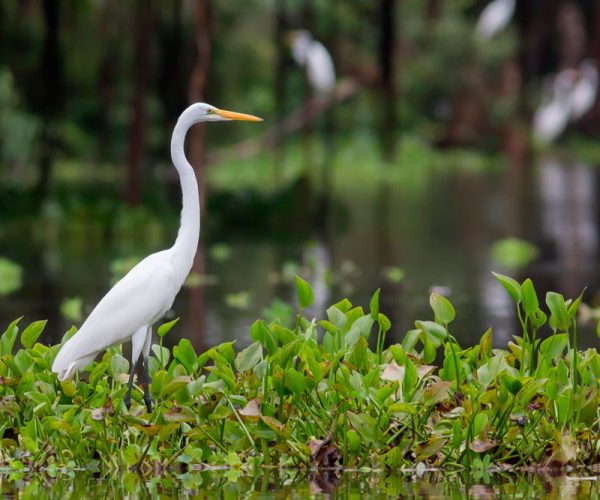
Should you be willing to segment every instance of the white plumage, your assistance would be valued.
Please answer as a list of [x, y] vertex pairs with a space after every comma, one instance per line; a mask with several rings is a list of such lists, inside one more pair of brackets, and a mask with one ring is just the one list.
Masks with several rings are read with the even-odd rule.
[[571, 106], [571, 120], [576, 121], [585, 115], [592, 107], [596, 101], [598, 89], [598, 69], [594, 62], [587, 60], [582, 62], [579, 69], [580, 77], [574, 85], [571, 94], [570, 102]]
[[515, 0], [494, 0], [486, 6], [479, 17], [476, 27], [476, 32], [477, 36], [483, 39], [490, 39], [505, 28], [512, 18], [515, 8]]
[[292, 44], [292, 55], [298, 64], [306, 68], [307, 78], [314, 91], [318, 93], [329, 93], [335, 88], [336, 78], [333, 62], [330, 54], [323, 44], [313, 39], [312, 35], [307, 30], [301, 30], [293, 33]]
[[563, 133], [569, 122], [571, 114], [571, 94], [576, 76], [574, 70], [563, 70], [547, 81], [545, 92], [544, 100], [534, 114], [533, 128], [536, 139], [540, 142], [545, 144], [550, 143], [556, 139]]
[[132, 363], [128, 390], [125, 400], [126, 406], [130, 405], [130, 395], [135, 368], [141, 353], [143, 358], [145, 379], [144, 400], [150, 412], [151, 406], [148, 385], [149, 381], [147, 362], [150, 350], [152, 325], [170, 309], [192, 266], [198, 243], [200, 231], [200, 211], [197, 182], [193, 169], [185, 157], [184, 144], [186, 133], [193, 124], [201, 122], [237, 120], [262, 121], [257, 117], [218, 109], [205, 103], [196, 103], [187, 108], [179, 118], [172, 135], [171, 152], [173, 163], [179, 174], [182, 191], [182, 207], [180, 228], [175, 243], [171, 248], [146, 257], [122, 278], [103, 298], [97, 305], [76, 334], [64, 344], [55, 358], [52, 369], [61, 381], [70, 377], [78, 370], [90, 363], [98, 353], [111, 346], [132, 340]]

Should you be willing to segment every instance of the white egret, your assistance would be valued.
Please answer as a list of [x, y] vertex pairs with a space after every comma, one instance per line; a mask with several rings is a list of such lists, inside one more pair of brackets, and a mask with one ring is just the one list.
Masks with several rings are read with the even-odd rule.
[[506, 27], [512, 18], [515, 8], [515, 0], [494, 0], [486, 6], [479, 17], [476, 27], [476, 33], [479, 38], [484, 39], [490, 39]]
[[336, 78], [334, 65], [330, 54], [323, 44], [313, 38], [310, 32], [306, 30], [299, 30], [291, 33], [291, 48], [293, 57], [299, 65], [306, 68], [307, 76], [310, 85], [316, 93], [325, 94], [330, 92], [335, 88]]
[[556, 76], [550, 78], [547, 82], [544, 94], [544, 101], [536, 111], [534, 115], [534, 124], [533, 122], [534, 135], [539, 142], [547, 144], [552, 142], [562, 134], [568, 124], [571, 114], [571, 98], [573, 86], [576, 78], [576, 72], [570, 69], [560, 71]]
[[587, 60], [582, 62], [579, 68], [579, 73], [580, 77], [574, 85], [571, 94], [570, 102], [571, 106], [571, 112], [570, 117], [572, 121], [577, 121], [590, 110], [596, 101], [597, 97], [599, 79], [598, 68], [594, 62]]
[[168, 311], [191, 269], [198, 243], [200, 230], [200, 210], [197, 180], [193, 169], [185, 157], [184, 142], [187, 131], [196, 123], [236, 120], [263, 121], [254, 116], [222, 110], [204, 103], [197, 103], [190, 106], [181, 114], [173, 131], [171, 143], [171, 155], [173, 163], [179, 174], [182, 192], [181, 222], [175, 243], [171, 248], [146, 257], [122, 278], [100, 301], [76, 334], [63, 345], [55, 358], [52, 369], [61, 381], [71, 377], [77, 370], [83, 368], [93, 361], [97, 354], [106, 348], [132, 340], [131, 368], [128, 389], [125, 398], [125, 404], [129, 408], [134, 374], [140, 354], [143, 358], [144, 398], [148, 411], [152, 411], [149, 389], [148, 358], [151, 345], [151, 326]]

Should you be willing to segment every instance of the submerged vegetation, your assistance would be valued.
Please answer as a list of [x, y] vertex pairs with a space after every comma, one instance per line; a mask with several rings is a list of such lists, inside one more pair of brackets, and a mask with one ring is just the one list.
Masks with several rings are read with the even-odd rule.
[[[150, 362], [151, 392], [157, 403], [153, 414], [147, 414], [139, 387], [134, 393], [130, 412], [123, 403], [129, 363], [118, 348], [111, 348], [77, 380], [59, 383], [50, 368], [59, 346], [49, 347], [36, 342], [46, 322], [34, 322], [19, 332], [19, 319], [10, 324], [0, 339], [0, 464], [14, 469], [45, 468], [52, 470], [81, 467], [106, 471], [132, 467], [144, 471], [222, 465], [234, 469], [263, 466], [382, 468], [422, 471], [429, 467], [466, 468], [483, 472], [505, 467], [591, 465], [598, 463], [598, 382], [600, 375], [600, 356], [596, 350], [578, 351], [576, 317], [582, 299], [569, 300], [549, 291], [544, 312], [530, 279], [520, 283], [503, 275], [495, 275], [515, 302], [521, 331], [505, 349], [492, 348], [492, 330], [485, 331], [478, 345], [462, 349], [451, 332], [455, 311], [449, 300], [434, 292], [430, 298], [434, 320], [416, 321], [401, 343], [384, 348], [391, 321], [379, 310], [379, 290], [373, 295], [368, 312], [345, 299], [328, 308], [326, 320], [307, 319], [304, 313], [314, 296], [308, 283], [296, 276], [299, 310], [292, 330], [277, 321], [256, 321], [250, 329], [251, 344], [238, 351], [230, 341], [197, 354], [188, 340], [183, 339], [171, 350], [163, 346], [163, 338], [177, 322], [166, 323], [157, 330], [161, 342], [153, 346]], [[23, 347], [14, 350], [18, 338]]]

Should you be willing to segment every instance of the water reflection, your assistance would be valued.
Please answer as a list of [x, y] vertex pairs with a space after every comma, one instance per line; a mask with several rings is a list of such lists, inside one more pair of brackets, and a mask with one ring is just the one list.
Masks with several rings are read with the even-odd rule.
[[599, 483], [595, 475], [565, 476], [554, 477], [530, 474], [517, 475], [483, 472], [471, 475], [447, 474], [432, 472], [424, 475], [343, 471], [258, 470], [251, 474], [238, 470], [228, 470], [224, 469], [145, 478], [131, 472], [101, 479], [82, 471], [69, 475], [62, 473], [55, 477], [40, 473], [33, 475], [16, 472], [0, 475], [1, 492], [3, 496], [25, 498], [148, 498], [210, 498], [231, 499], [244, 497], [271, 498], [366, 498], [500, 498], [504, 497], [565, 499], [597, 497], [600, 492]]
[[[166, 340], [169, 345], [187, 336], [198, 351], [221, 341], [238, 340], [241, 345], [249, 341], [249, 327], [277, 297], [295, 306], [294, 274], [299, 273], [313, 285], [315, 301], [311, 311], [321, 316], [329, 305], [346, 296], [366, 308], [374, 290], [381, 287], [381, 308], [395, 326], [387, 339], [398, 342], [416, 319], [431, 319], [428, 295], [433, 286], [447, 291], [458, 312], [452, 331], [463, 344], [475, 343], [489, 326], [493, 327], [495, 345], [503, 345], [517, 331], [512, 301], [489, 272], [493, 270], [521, 278], [532, 276], [542, 297], [549, 288], [573, 298], [587, 285], [594, 293], [598, 283], [598, 234], [597, 175], [594, 169], [578, 162], [566, 163], [555, 157], [547, 157], [534, 169], [523, 162], [503, 172], [473, 172], [457, 169], [417, 177], [413, 173], [372, 181], [345, 183], [332, 176], [327, 208], [317, 202], [316, 216], [310, 215], [311, 198], [305, 184], [300, 195], [273, 196], [273, 200], [244, 195], [241, 202], [229, 194], [221, 205], [207, 207], [211, 222], [203, 227], [203, 249], [222, 242], [228, 247], [227, 260], [218, 260], [208, 251], [199, 254], [194, 271], [212, 277], [201, 286], [186, 287], [176, 299], [171, 317], [181, 316], [181, 321]], [[102, 200], [94, 199], [75, 216], [59, 222], [45, 218], [15, 219], [14, 223], [4, 224], [0, 233], [1, 253], [24, 266], [24, 287], [18, 292], [0, 299], [0, 325], [24, 314], [26, 321], [49, 318], [46, 342], [56, 342], [71, 324], [60, 316], [60, 304], [65, 297], [81, 297], [85, 316], [110, 285], [110, 264], [112, 260], [148, 254], [169, 245], [178, 221], [176, 213], [153, 218], [146, 212], [116, 218], [103, 207]], [[541, 247], [540, 259], [521, 271], [499, 267], [490, 257], [490, 244], [509, 235], [524, 238]], [[386, 279], [385, 269], [400, 269], [397, 280]], [[100, 223], [90, 210], [103, 212]], [[596, 341], [593, 335], [582, 339], [589, 345]], [[255, 229], [257, 217], [261, 222], [260, 232]], [[245, 299], [231, 302], [231, 296]]]
[[543, 235], [548, 244], [549, 260], [554, 268], [558, 287], [570, 296], [576, 296], [588, 285], [596, 267], [598, 252], [598, 227], [596, 197], [597, 184], [595, 171], [589, 166], [581, 162], [569, 163], [556, 157], [546, 157], [541, 161], [538, 173], [538, 182], [540, 198], [540, 216]]

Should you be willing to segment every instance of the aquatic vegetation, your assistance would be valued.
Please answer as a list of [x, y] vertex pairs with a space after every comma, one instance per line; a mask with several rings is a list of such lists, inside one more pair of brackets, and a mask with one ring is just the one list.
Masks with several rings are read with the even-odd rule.
[[[531, 281], [518, 282], [504, 275], [495, 275], [515, 303], [521, 331], [505, 349], [492, 348], [492, 330], [485, 331], [477, 345], [463, 349], [451, 332], [456, 310], [446, 298], [435, 292], [429, 297], [434, 318], [415, 322], [415, 328], [406, 333], [401, 343], [385, 346], [392, 325], [379, 306], [379, 290], [372, 297], [368, 311], [344, 298], [329, 308], [325, 320], [310, 319], [304, 316], [314, 297], [310, 285], [299, 277], [295, 279], [299, 308], [292, 329], [277, 321], [255, 321], [250, 330], [251, 344], [239, 351], [228, 341], [197, 355], [188, 339], [183, 339], [169, 351], [162, 341], [177, 321], [159, 327], [160, 344], [152, 346], [150, 391], [157, 404], [152, 415], [146, 412], [140, 387], [136, 387], [130, 412], [123, 403], [129, 364], [119, 348], [112, 348], [90, 366], [79, 380], [59, 383], [49, 369], [59, 346], [49, 347], [36, 342], [46, 322], [31, 323], [19, 334], [19, 319], [10, 324], [0, 339], [0, 465], [18, 469], [41, 467], [160, 470], [219, 465], [235, 470], [262, 465], [304, 467], [345, 466], [425, 471], [426, 467], [469, 468], [483, 476], [494, 469], [533, 466], [596, 465], [600, 448], [597, 429], [600, 357], [596, 349], [578, 351], [576, 317], [582, 296], [570, 301], [550, 291], [543, 307]], [[17, 338], [23, 347], [15, 350]]]
[[538, 257], [539, 251], [535, 245], [527, 241], [516, 238], [506, 238], [496, 241], [491, 248], [491, 254], [494, 261], [498, 264], [510, 269], [519, 269], [525, 267]]

